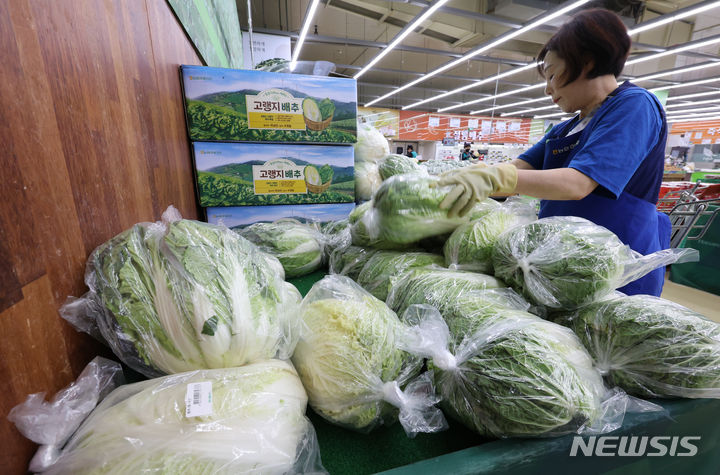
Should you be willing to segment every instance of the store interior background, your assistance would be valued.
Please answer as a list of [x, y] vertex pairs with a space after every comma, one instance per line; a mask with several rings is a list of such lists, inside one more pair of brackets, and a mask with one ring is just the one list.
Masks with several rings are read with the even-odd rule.
[[[190, 153], [183, 114], [178, 64], [204, 64], [166, 0], [139, 0], [132, 2], [81, 0], [53, 2], [52, 6], [29, 0], [0, 0], [0, 56], [3, 65], [0, 83], [0, 141], [3, 145], [0, 226], [0, 372], [2, 382], [0, 437], [4, 442], [1, 473], [23, 473], [36, 446], [20, 435], [4, 416], [34, 391], [53, 394], [73, 380], [95, 354], [110, 356], [109, 351], [62, 320], [56, 312], [69, 295], [81, 295], [86, 289], [83, 281], [86, 258], [96, 246], [137, 222], [157, 220], [168, 204], [174, 204], [186, 218], [198, 218]], [[441, 11], [358, 81], [360, 105], [372, 101], [538, 14], [558, 6], [558, 2], [454, 0], [445, 7], [459, 11]], [[301, 59], [335, 62], [339, 73], [354, 76], [428, 1], [325, 0], [321, 4]], [[375, 105], [397, 109], [521, 64], [527, 64], [564, 18], [555, 21], [485, 53], [487, 61], [471, 60]], [[636, 41], [655, 46], [655, 50], [720, 35], [720, 8], [687, 20], [677, 21], [639, 35]], [[297, 37], [309, 1], [253, 0], [250, 5], [256, 31]], [[541, 78], [531, 70], [466, 92], [420, 105], [413, 111], [433, 111], [539, 82]], [[636, 76], [698, 63], [720, 61], [718, 44], [638, 64], [625, 72]], [[617, 3], [617, 9], [631, 21], [645, 21], [701, 2], [652, 1]], [[718, 68], [672, 75], [672, 83], [718, 77]], [[672, 90], [670, 95], [720, 91], [720, 82]], [[422, 141], [398, 141], [392, 147], [416, 143], [420, 155], [432, 155], [431, 146]], [[695, 166], [717, 168], [719, 149], [711, 143], [709, 160]], [[506, 103], [543, 96], [540, 90], [501, 99]], [[697, 143], [688, 155], [692, 161], [700, 153], [705, 160], [707, 144]], [[236, 1], [242, 27], [247, 19], [246, 1]], [[512, 117], [532, 119], [518, 107]], [[475, 109], [459, 108], [451, 112], [465, 115]], [[462, 139], [454, 145], [459, 153]]]

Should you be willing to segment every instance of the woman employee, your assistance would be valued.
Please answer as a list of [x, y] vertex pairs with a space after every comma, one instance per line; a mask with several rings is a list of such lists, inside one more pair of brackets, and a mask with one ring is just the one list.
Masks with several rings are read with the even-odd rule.
[[[455, 185], [440, 207], [449, 208], [452, 215], [467, 213], [475, 202], [497, 193], [519, 193], [541, 198], [540, 217], [557, 216], [579, 216], [606, 227], [638, 253], [647, 254], [669, 247], [670, 223], [667, 216], [657, 211], [656, 206], [663, 173], [667, 126], [662, 106], [653, 94], [628, 82], [618, 85], [616, 78], [622, 71], [630, 49], [630, 39], [623, 23], [615, 13], [600, 9], [590, 9], [576, 15], [559, 29], [540, 51], [538, 59], [540, 73], [547, 79], [545, 91], [565, 113], [579, 112], [574, 117], [554, 127], [535, 145], [510, 163], [492, 167], [474, 166], [447, 172], [437, 185]], [[660, 268], [620, 289], [623, 293], [660, 295], [664, 280], [664, 269]]]

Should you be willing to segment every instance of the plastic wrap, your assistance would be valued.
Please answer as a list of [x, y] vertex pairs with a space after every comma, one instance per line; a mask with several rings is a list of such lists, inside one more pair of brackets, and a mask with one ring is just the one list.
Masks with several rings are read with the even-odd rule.
[[425, 168], [429, 174], [437, 176], [447, 171], [472, 165], [479, 162], [476, 160], [466, 160], [462, 161], [456, 160], [430, 160], [419, 163], [419, 165]]
[[336, 424], [361, 432], [368, 432], [382, 424], [390, 424], [398, 417], [409, 437], [418, 432], [433, 432], [446, 428], [442, 413], [433, 405], [437, 402], [429, 376], [407, 383], [420, 372], [423, 360], [398, 349], [398, 336], [402, 334], [403, 325], [394, 312], [347, 277], [332, 274], [317, 282], [303, 300], [301, 314], [304, 323], [301, 337], [292, 359], [307, 391], [311, 407], [324, 418]]
[[276, 257], [282, 265], [287, 278], [301, 277], [313, 272], [322, 266], [324, 238], [322, 234], [315, 226], [302, 223], [293, 219], [283, 219], [270, 223], [256, 223], [238, 231], [240, 235], [257, 245], [263, 251]]
[[[227, 228], [189, 220], [180, 220], [167, 214], [163, 222], [138, 224], [97, 248], [88, 259], [85, 280], [91, 291], [83, 298], [92, 302], [82, 306], [72, 299], [61, 311], [62, 316], [73, 324], [94, 322], [115, 354], [132, 368], [150, 377], [197, 369], [238, 366], [253, 361], [274, 357], [289, 358], [297, 338], [297, 309], [301, 296], [291, 284], [284, 282], [269, 257], [254, 245]], [[75, 311], [95, 313], [78, 316]], [[93, 328], [80, 327], [83, 332]]]
[[[526, 224], [537, 220], [534, 204], [522, 204], [510, 201], [494, 209], [489, 210], [480, 217], [458, 227], [447, 240], [444, 247], [445, 264], [452, 268], [462, 269], [493, 274], [492, 254], [495, 243], [499, 235], [512, 227], [522, 224]], [[476, 213], [471, 213], [477, 215], [481, 213], [479, 209]]]
[[440, 267], [443, 263], [443, 257], [439, 255], [420, 252], [378, 251], [368, 259], [355, 280], [366, 290], [379, 299], [385, 301], [396, 280], [406, 272], [411, 269], [435, 265]]
[[349, 220], [348, 218], [324, 223], [321, 229], [323, 241], [323, 262], [328, 264], [331, 254], [337, 249], [343, 249], [349, 247], [352, 239], [351, 237]]
[[573, 309], [588, 304], [641, 277], [654, 269], [671, 263], [697, 259], [697, 252], [690, 249], [670, 249], [643, 256], [623, 244], [614, 233], [583, 218], [566, 216], [544, 218], [528, 224], [511, 228], [498, 237], [493, 252], [493, 264], [496, 276], [504, 280], [534, 303], [552, 308]]
[[119, 363], [97, 356], [84, 369], [75, 382], [57, 393], [49, 402], [45, 402], [45, 393], [37, 393], [29, 395], [24, 403], [17, 405], [10, 411], [8, 418], [25, 437], [40, 445], [29, 465], [29, 472], [42, 472], [55, 463], [60, 455], [60, 449], [95, 407], [113, 390], [124, 383], [122, 369]]
[[[400, 340], [407, 351], [430, 358], [428, 368], [433, 371], [437, 388], [442, 398], [441, 406], [446, 413], [483, 436], [507, 437], [553, 436], [580, 431], [592, 425], [604, 431], [614, 430], [618, 426], [617, 409], [603, 406], [603, 397], [606, 393], [600, 373], [593, 367], [592, 360], [572, 331], [525, 312], [507, 309], [499, 316], [488, 318], [457, 315], [446, 323], [435, 308], [423, 305], [408, 307], [404, 320], [413, 326], [408, 329], [410, 335]], [[610, 424], [597, 424], [606, 413], [614, 413]]]
[[599, 369], [611, 385], [617, 385], [630, 394], [646, 397], [720, 398], [720, 325], [687, 308], [660, 298], [644, 295], [618, 297], [597, 302], [556, 320], [574, 330], [589, 351]]
[[378, 168], [380, 176], [383, 180], [385, 180], [392, 176], [407, 173], [427, 173], [427, 171], [419, 166], [416, 159], [404, 155], [390, 154], [378, 161]]
[[370, 125], [358, 121], [357, 128], [357, 141], [354, 145], [354, 154], [356, 166], [357, 167], [358, 162], [368, 162], [375, 163], [384, 157], [390, 154], [389, 144], [388, 141], [380, 131]]
[[356, 199], [361, 200], [370, 200], [381, 184], [382, 180], [377, 163], [369, 161], [362, 161], [356, 160], [354, 168], [355, 192]]
[[358, 275], [369, 258], [379, 251], [374, 249], [368, 249], [357, 246], [348, 246], [350, 247], [335, 250], [330, 257], [329, 268], [330, 274], [338, 274], [347, 276], [353, 280], [357, 280]]
[[372, 208], [362, 218], [370, 239], [399, 244], [415, 243], [424, 238], [446, 234], [453, 231], [460, 225], [468, 221], [469, 217], [448, 217], [448, 210], [439, 209], [440, 204], [452, 187], [430, 187], [439, 179], [421, 174], [405, 174], [391, 177], [382, 183], [374, 196]]
[[494, 199], [491, 198], [487, 198], [476, 203], [469, 213], [469, 220], [472, 221], [479, 219], [491, 212], [502, 208], [502, 204]]
[[65, 446], [57, 462], [46, 474], [68, 474], [98, 473], [115, 474], [160, 473], [191, 473], [224, 474], [244, 473], [273, 474], [322, 472], [317, 441], [311, 424], [305, 416], [307, 397], [295, 370], [287, 361], [267, 360], [240, 367], [188, 372], [123, 386], [114, 391], [98, 406]]
[[350, 231], [352, 244], [356, 246], [390, 250], [397, 249], [406, 249], [408, 245], [404, 244], [390, 242], [378, 236], [371, 236], [372, 229], [368, 227], [368, 216], [374, 213], [373, 209], [374, 203], [372, 200], [361, 204], [354, 209], [349, 218], [351, 224]]
[[530, 306], [525, 300], [501, 281], [491, 276], [477, 273], [450, 270], [442, 268], [426, 268], [424, 269], [414, 269], [395, 281], [386, 301], [393, 310], [402, 315], [409, 306], [415, 304], [427, 304], [439, 309], [443, 316], [448, 317], [456, 313], [464, 314], [471, 310], [476, 314], [492, 314], [501, 308], [513, 308], [526, 311]]

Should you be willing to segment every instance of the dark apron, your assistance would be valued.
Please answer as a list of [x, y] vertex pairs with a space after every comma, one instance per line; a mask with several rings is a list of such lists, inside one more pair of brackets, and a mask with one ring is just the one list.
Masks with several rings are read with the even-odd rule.
[[[581, 200], [562, 201], [542, 200], [539, 217], [560, 216], [578, 216], [589, 220], [610, 230], [632, 249], [644, 255], [668, 248], [670, 243], [671, 224], [667, 215], [658, 211], [654, 204], [623, 191], [617, 200], [593, 193]], [[588, 125], [582, 131], [567, 137], [562, 136], [574, 125], [572, 121], [558, 128], [558, 132], [551, 135], [558, 138], [549, 138], [546, 143], [543, 169], [551, 169], [567, 167], [576, 151], [581, 149], [588, 138], [597, 120], [603, 115], [609, 101], [605, 102], [596, 112]], [[629, 295], [644, 294], [657, 296], [661, 294], [664, 281], [665, 267], [661, 267], [617, 290]], [[618, 96], [623, 95], [621, 90]], [[665, 122], [663, 115], [663, 127]]]

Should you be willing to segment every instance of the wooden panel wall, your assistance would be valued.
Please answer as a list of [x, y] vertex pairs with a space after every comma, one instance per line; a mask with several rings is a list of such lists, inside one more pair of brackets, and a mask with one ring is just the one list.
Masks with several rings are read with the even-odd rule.
[[0, 474], [24, 473], [36, 446], [24, 439], [6, 419], [9, 410], [31, 393], [44, 391], [51, 395], [72, 381], [96, 354], [108, 351], [64, 322], [56, 312], [68, 295], [81, 295], [85, 290], [83, 278], [86, 257], [98, 245], [137, 222], [157, 220], [168, 205], [173, 203], [185, 217], [197, 218], [189, 146], [185, 131], [178, 65], [202, 63], [164, 0], [0, 0], [0, 365], [1, 453]]

